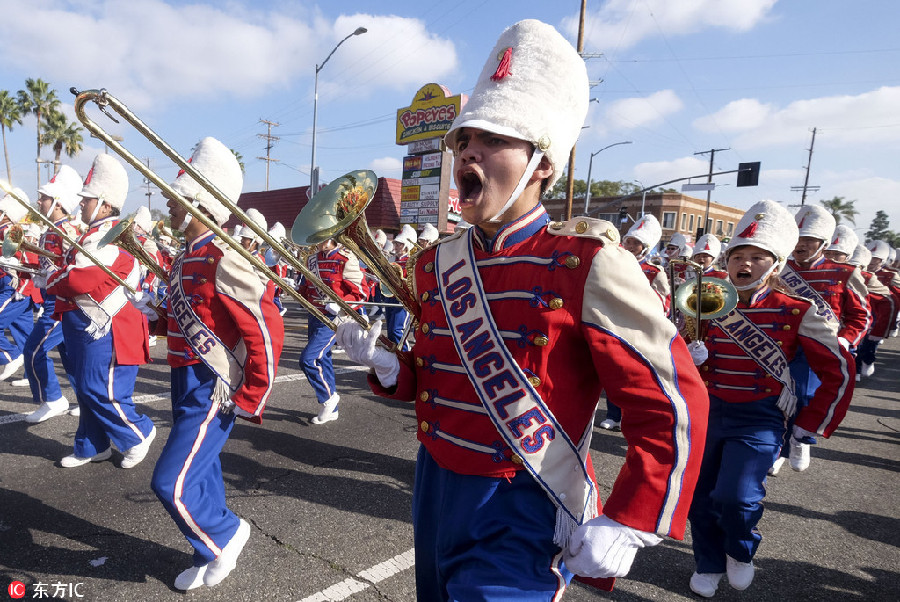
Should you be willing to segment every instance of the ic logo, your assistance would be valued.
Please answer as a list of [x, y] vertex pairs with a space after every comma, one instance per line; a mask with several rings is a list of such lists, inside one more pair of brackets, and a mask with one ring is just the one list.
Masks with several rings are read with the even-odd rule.
[[8, 587], [8, 592], [10, 597], [14, 599], [20, 599], [24, 597], [26, 592], [26, 588], [25, 584], [19, 581], [12, 581]]

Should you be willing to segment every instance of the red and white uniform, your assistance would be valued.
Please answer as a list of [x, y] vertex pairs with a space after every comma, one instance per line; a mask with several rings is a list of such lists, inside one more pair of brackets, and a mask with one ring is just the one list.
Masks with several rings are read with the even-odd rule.
[[[330, 251], [317, 252], [308, 256], [307, 265], [312, 272], [317, 274], [323, 282], [343, 299], [350, 303], [366, 300], [366, 294], [363, 287], [364, 274], [360, 268], [358, 259], [344, 248], [339, 247]], [[304, 279], [298, 288], [299, 292], [321, 310], [329, 300], [321, 291]]]
[[670, 286], [664, 269], [659, 266], [650, 263], [648, 257], [645, 257], [639, 261], [642, 272], [649, 282], [651, 287], [658, 297], [663, 306], [664, 312], [668, 312], [670, 306], [671, 296]]
[[868, 289], [867, 302], [871, 311], [872, 321], [867, 335], [881, 339], [888, 336], [895, 322], [897, 313], [897, 300], [889, 287], [879, 280], [876, 275], [865, 270], [859, 270]]
[[791, 259], [787, 264], [798, 273], [831, 307], [840, 324], [838, 335], [847, 340], [853, 348], [860, 343], [870, 325], [869, 310], [865, 300], [867, 289], [858, 269], [853, 266], [834, 262], [823, 256], [804, 268]]
[[889, 288], [894, 300], [893, 316], [890, 321], [892, 326], [891, 329], [896, 328], [898, 317], [898, 313], [900, 313], [900, 273], [892, 269], [882, 267], [875, 274], [879, 281]]

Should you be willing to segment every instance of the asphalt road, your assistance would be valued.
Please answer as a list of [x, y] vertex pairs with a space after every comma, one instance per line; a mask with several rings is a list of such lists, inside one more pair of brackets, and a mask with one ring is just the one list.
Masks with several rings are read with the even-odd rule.
[[[379, 398], [368, 392], [362, 372], [337, 354], [338, 387], [342, 396], [339, 420], [317, 427], [309, 422], [318, 410], [311, 390], [298, 368], [298, 355], [305, 341], [305, 322], [295, 304], [286, 317], [289, 335], [279, 371], [279, 381], [260, 427], [239, 420], [222, 455], [229, 506], [252, 525], [252, 535], [231, 576], [216, 587], [181, 593], [171, 587], [175, 576], [191, 564], [190, 548], [148, 486], [153, 466], [172, 425], [163, 339], [151, 350], [155, 362], [141, 369], [135, 394], [139, 407], [154, 420], [160, 433], [146, 460], [132, 470], [119, 469], [120, 453], [109, 461], [63, 470], [58, 461], [70, 452], [78, 419], [66, 415], [32, 426], [21, 419], [34, 408], [28, 390], [0, 383], [0, 586], [19, 580], [25, 585], [25, 599], [112, 601], [178, 600], [415, 601], [410, 510], [416, 443], [413, 406]], [[786, 467], [769, 481], [756, 579], [748, 590], [738, 593], [723, 582], [715, 599], [757, 601], [900, 600], [900, 339], [889, 339], [880, 349], [876, 375], [859, 384], [849, 414], [833, 437], [813, 448], [811, 469], [799, 474]], [[639, 554], [630, 574], [609, 594], [573, 584], [564, 597], [567, 602], [595, 600], [696, 600], [687, 585], [694, 566], [687, 541], [669, 541]], [[626, 446], [621, 434], [597, 430], [592, 447], [602, 493], [609, 492]], [[0, 588], [0, 600], [12, 598]]]

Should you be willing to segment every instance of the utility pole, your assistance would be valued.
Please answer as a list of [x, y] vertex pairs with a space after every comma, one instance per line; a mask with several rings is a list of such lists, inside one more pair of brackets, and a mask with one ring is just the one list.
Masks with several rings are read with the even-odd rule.
[[[572, 211], [574, 192], [574, 176], [575, 154], [576, 148], [574, 144], [570, 153], [567, 180], [566, 203], [566, 220], [572, 219]], [[587, 0], [582, 0], [581, 5], [577, 44], [577, 53], [582, 54], [584, 47], [584, 31], [586, 8]]]
[[802, 190], [802, 194], [800, 206], [802, 207], [805, 203], [808, 191], [818, 191], [820, 187], [818, 186], [810, 186], [809, 183], [810, 168], [817, 128], [812, 128], [812, 137], [810, 146], [808, 150], [809, 151], [808, 160], [806, 168], [805, 179], [803, 187], [795, 186], [790, 187], [792, 191], [798, 191]]
[[266, 190], [269, 191], [269, 167], [272, 161], [277, 162], [280, 160], [271, 158], [270, 152], [273, 147], [273, 142], [279, 140], [280, 138], [271, 134], [272, 127], [277, 127], [281, 124], [261, 119], [258, 122], [267, 124], [267, 134], [258, 134], [257, 136], [266, 140], [266, 157], [257, 157], [258, 159], [266, 161]]
[[[144, 184], [147, 190], [145, 194], [147, 198], [147, 207], [149, 211], [151, 208], [151, 197], [153, 193], [151, 186], [151, 181], [145, 177]], [[150, 165], [150, 159], [148, 156], [146, 159], [146, 164], [149, 171]]]
[[[729, 150], [731, 148], [713, 149], [705, 151], [694, 153], [694, 155], [702, 155], [710, 153], [709, 169], [707, 181], [707, 184], [712, 184], [712, 180], [715, 152]], [[706, 226], [709, 220], [709, 213], [711, 198], [711, 188], [707, 192], [707, 200], [704, 220], [702, 226], [698, 228], [695, 240], [706, 233]]]

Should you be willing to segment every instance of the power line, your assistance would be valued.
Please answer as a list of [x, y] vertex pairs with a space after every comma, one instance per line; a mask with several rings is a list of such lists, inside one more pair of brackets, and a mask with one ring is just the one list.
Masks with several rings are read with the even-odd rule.
[[257, 136], [266, 140], [266, 157], [257, 157], [257, 158], [266, 162], [266, 191], [269, 191], [269, 169], [271, 162], [278, 162], [279, 160], [271, 157], [271, 151], [273, 147], [273, 142], [278, 140], [281, 138], [271, 135], [272, 127], [277, 127], [281, 124], [278, 123], [262, 119], [258, 121], [267, 125], [267, 134], [257, 134]]

